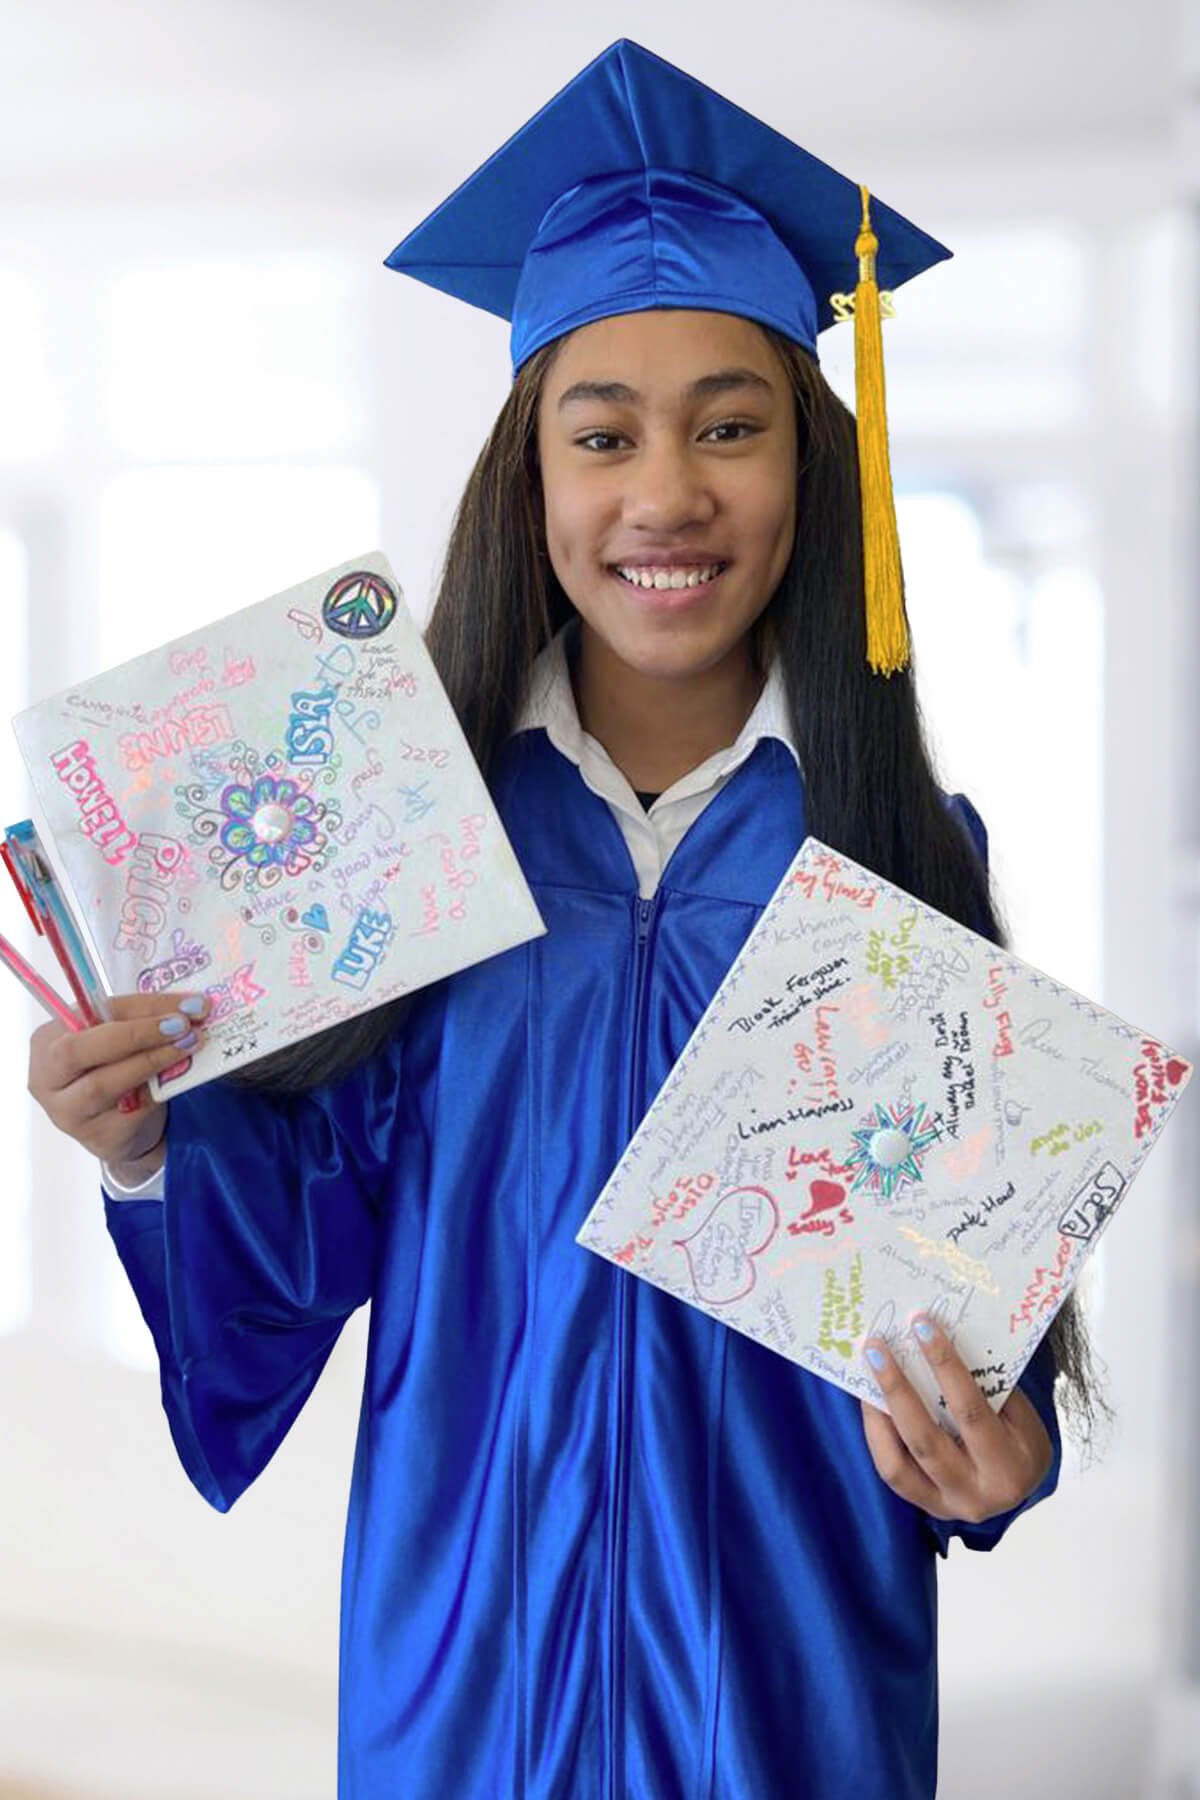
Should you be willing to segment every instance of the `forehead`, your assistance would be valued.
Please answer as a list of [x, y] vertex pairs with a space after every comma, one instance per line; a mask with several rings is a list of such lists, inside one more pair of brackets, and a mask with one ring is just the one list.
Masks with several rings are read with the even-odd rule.
[[675, 390], [692, 378], [732, 365], [750, 368], [776, 386], [787, 385], [783, 368], [770, 342], [757, 324], [735, 314], [683, 309], [655, 309], [607, 317], [579, 327], [564, 340], [548, 374], [544, 393], [551, 401], [566, 387], [579, 379], [622, 381], [646, 394]]

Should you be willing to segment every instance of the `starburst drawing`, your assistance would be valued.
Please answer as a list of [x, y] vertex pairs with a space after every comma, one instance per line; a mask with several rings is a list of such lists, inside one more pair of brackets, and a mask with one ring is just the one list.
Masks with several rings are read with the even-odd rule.
[[[851, 1132], [854, 1147], [844, 1160], [846, 1166], [856, 1171], [850, 1189], [851, 1193], [865, 1192], [876, 1198], [891, 1200], [901, 1183], [919, 1181], [930, 1146], [942, 1139], [941, 1127], [929, 1117], [926, 1103], [888, 1106], [876, 1101], [872, 1122]], [[880, 1132], [902, 1134], [908, 1141], [907, 1148], [897, 1160], [890, 1154], [885, 1162], [878, 1159], [875, 1143]]]

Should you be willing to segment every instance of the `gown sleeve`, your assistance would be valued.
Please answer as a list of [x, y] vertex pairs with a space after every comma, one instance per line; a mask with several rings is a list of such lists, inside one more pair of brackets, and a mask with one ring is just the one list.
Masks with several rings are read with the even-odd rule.
[[[315, 1384], [344, 1322], [371, 1295], [387, 1201], [391, 1204], [390, 1231], [413, 1234], [392, 1265], [415, 1273], [419, 1252], [419, 1178], [399, 1189], [390, 1172], [419, 1160], [420, 1119], [403, 1081], [403, 1034], [397, 1031], [373, 1057], [333, 1084], [286, 1096], [216, 1081], [170, 1100], [164, 1198], [105, 1200], [106, 1223], [157, 1347], [163, 1403], [177, 1452], [192, 1483], [217, 1510], [225, 1512], [270, 1460]], [[389, 1291], [389, 1308], [402, 1306], [414, 1296]]]
[[[1050, 1438], [1053, 1453], [1051, 1464], [1042, 1482], [1019, 1506], [980, 1523], [938, 1519], [925, 1514], [939, 1554], [944, 1557], [948, 1555], [950, 1539], [958, 1536], [970, 1549], [987, 1550], [994, 1548], [1014, 1520], [1056, 1490], [1061, 1469], [1062, 1449], [1060, 1428], [1054, 1401], [1055, 1361], [1047, 1333], [1042, 1339], [1018, 1381], [1017, 1385], [1036, 1408]], [[970, 800], [963, 793], [950, 796], [953, 808], [966, 827], [986, 872], [988, 860], [988, 838], [985, 824]]]

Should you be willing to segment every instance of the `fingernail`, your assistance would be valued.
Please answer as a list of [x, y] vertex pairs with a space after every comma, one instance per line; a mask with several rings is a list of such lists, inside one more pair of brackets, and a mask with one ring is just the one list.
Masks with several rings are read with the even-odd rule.
[[159, 1020], [159, 1029], [161, 1034], [169, 1038], [177, 1038], [189, 1029], [188, 1020], [175, 1015], [169, 1015]]
[[932, 1323], [924, 1318], [915, 1322], [913, 1328], [918, 1338], [923, 1342], [928, 1342], [933, 1338], [935, 1329]]
[[872, 1345], [867, 1347], [865, 1354], [872, 1367], [881, 1371], [887, 1364], [887, 1353], [877, 1346]]
[[180, 1003], [180, 1010], [190, 1018], [197, 1019], [204, 1015], [207, 1005], [207, 996], [189, 996]]
[[189, 1051], [196, 1046], [198, 1039], [197, 1035], [194, 1031], [189, 1033], [184, 1037], [178, 1038], [172, 1047], [179, 1051]]

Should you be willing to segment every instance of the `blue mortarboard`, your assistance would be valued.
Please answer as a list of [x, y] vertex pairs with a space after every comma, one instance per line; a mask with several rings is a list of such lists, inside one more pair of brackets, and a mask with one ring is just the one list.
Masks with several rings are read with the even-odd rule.
[[895, 212], [854, 183], [694, 78], [630, 41], [621, 39], [590, 63], [393, 250], [386, 265], [511, 321], [513, 376], [536, 349], [580, 325], [614, 314], [670, 307], [730, 312], [771, 326], [816, 356], [817, 334], [839, 317], [854, 318], [871, 665], [886, 673], [908, 660], [884, 415], [879, 289], [892, 290], [952, 253]]

